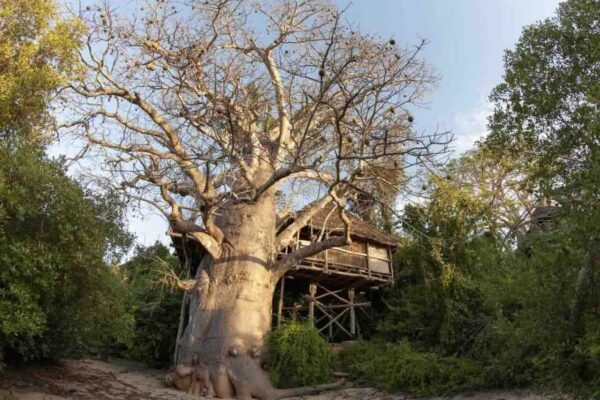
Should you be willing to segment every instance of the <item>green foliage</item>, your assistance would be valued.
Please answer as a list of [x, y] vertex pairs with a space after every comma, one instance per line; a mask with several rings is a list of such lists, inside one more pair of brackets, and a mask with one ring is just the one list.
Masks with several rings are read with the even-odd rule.
[[493, 90], [490, 99], [495, 105], [495, 111], [490, 120], [491, 133], [485, 141], [495, 149], [519, 150], [537, 162], [532, 174], [544, 194], [551, 196], [563, 205], [593, 213], [598, 222], [599, 180], [591, 178], [599, 163], [598, 146], [600, 135], [599, 109], [600, 105], [600, 31], [597, 23], [600, 18], [600, 3], [596, 0], [569, 0], [560, 4], [556, 16], [525, 28], [514, 50], [507, 51], [505, 57], [505, 80]]
[[178, 290], [165, 290], [157, 284], [166, 270], [180, 272], [178, 260], [169, 252], [168, 248], [160, 243], [144, 248], [138, 247], [133, 258], [123, 265], [122, 269], [127, 278], [129, 290], [129, 303], [135, 319], [135, 330], [129, 350], [129, 355], [152, 366], [159, 367], [166, 366], [171, 362], [174, 353], [183, 293]]
[[[481, 190], [485, 176], [478, 173], [479, 185], [465, 185], [465, 174], [469, 173], [471, 156], [451, 166], [455, 180], [432, 178], [430, 185], [430, 201], [422, 206], [408, 206], [405, 211], [405, 224], [411, 228], [404, 237], [396, 260], [399, 266], [397, 285], [385, 291], [385, 299], [390, 309], [379, 318], [378, 334], [391, 344], [409, 340], [415, 349], [444, 356], [457, 356], [477, 366], [477, 375], [471, 378], [487, 387], [539, 386], [573, 391], [589, 396], [599, 379], [597, 344], [599, 326], [596, 322], [600, 301], [600, 286], [596, 280], [586, 301], [587, 307], [584, 315], [576, 326], [569, 323], [571, 305], [576, 295], [576, 282], [586, 250], [587, 234], [597, 234], [597, 229], [567, 208], [554, 221], [554, 229], [533, 234], [524, 234], [522, 228], [514, 229], [517, 246], [503, 240], [504, 232], [512, 229], [510, 225], [502, 227], [496, 222], [503, 212], [496, 207], [489, 207], [486, 201], [490, 196]], [[491, 159], [484, 163], [492, 163], [497, 155], [487, 150], [474, 153], [478, 157], [484, 155]], [[519, 190], [528, 191], [528, 183], [515, 179], [514, 183]], [[528, 178], [527, 171], [523, 170], [522, 181]]]
[[454, 278], [447, 286], [420, 284], [409, 284], [391, 289], [387, 295], [389, 299], [388, 304], [390, 308], [387, 314], [382, 317], [377, 328], [380, 335], [389, 341], [394, 342], [402, 338], [407, 338], [419, 349], [435, 350], [443, 354], [454, 354], [464, 352], [474, 335], [489, 321], [489, 310], [484, 308], [482, 293], [478, 289], [473, 283], [462, 279]]
[[269, 338], [269, 357], [270, 375], [274, 384], [282, 386], [299, 386], [320, 384], [330, 380], [331, 372], [331, 356], [329, 347], [325, 341], [314, 328], [307, 324], [293, 321], [272, 332]]
[[[593, 0], [569, 0], [560, 4], [556, 16], [525, 28], [516, 48], [505, 53], [505, 80], [493, 90], [491, 97], [496, 109], [490, 120], [491, 133], [484, 144], [493, 151], [521, 152], [534, 162], [524, 176], [540, 195], [551, 199], [561, 207], [560, 223], [551, 232], [538, 235], [529, 243], [521, 243], [530, 256], [517, 252], [507, 253], [501, 263], [489, 268], [490, 280], [481, 280], [483, 291], [497, 304], [497, 319], [477, 340], [476, 349], [486, 367], [486, 378], [491, 384], [506, 385], [537, 383], [575, 388], [598, 387], [597, 346], [599, 327], [597, 323], [600, 300], [597, 278], [588, 283], [593, 287], [587, 292], [576, 291], [576, 283], [586, 248], [600, 236], [600, 154], [598, 145], [600, 137], [600, 87], [598, 83], [600, 72], [600, 2]], [[567, 322], [575, 299], [586, 304], [584, 315], [571, 324]], [[597, 262], [592, 262], [592, 276], [597, 274]]]
[[50, 101], [67, 79], [77, 73], [79, 37], [84, 30], [79, 20], [60, 20], [56, 4], [51, 0], [16, 0], [0, 2], [0, 143], [0, 359], [28, 360], [78, 355], [87, 350], [128, 341], [132, 320], [126, 311], [125, 297], [126, 286], [116, 270], [107, 265], [121, 258], [131, 241], [123, 226], [124, 206], [117, 196], [111, 194], [101, 195], [86, 191], [65, 175], [63, 164], [47, 159], [43, 153], [44, 136], [52, 122]]
[[3, 142], [0, 146], [0, 352], [11, 358], [25, 360], [78, 354], [89, 348], [126, 340], [131, 322], [126, 313], [123, 298], [125, 287], [123, 282], [105, 262], [119, 258], [130, 244], [130, 238], [122, 226], [124, 206], [112, 195], [101, 196], [84, 192], [77, 183], [66, 177], [60, 163], [47, 160], [38, 149], [12, 142]]
[[[597, 311], [600, 284], [596, 282], [583, 319], [576, 327], [568, 322], [570, 306], [575, 295], [575, 282], [585, 249], [571, 235], [569, 226], [559, 225], [554, 231], [529, 237], [527, 252], [520, 250], [505, 250], [486, 257], [493, 250], [480, 242], [468, 243], [479, 256], [471, 259], [472, 263], [464, 274], [454, 273], [445, 286], [434, 280], [425, 283], [414, 280], [414, 276], [401, 278], [397, 286], [386, 293], [386, 299], [391, 308], [380, 318], [379, 333], [389, 344], [376, 343], [366, 344], [343, 353], [341, 365], [354, 376], [362, 378], [390, 390], [399, 390], [423, 394], [436, 394], [478, 386], [490, 388], [534, 386], [571, 391], [582, 396], [593, 396], [600, 381], [599, 357], [600, 327]], [[455, 368], [462, 373], [457, 377], [445, 377], [444, 367], [449, 360], [475, 368]]]
[[[576, 390], [591, 386], [600, 376], [600, 370], [594, 369], [593, 346], [588, 339], [598, 337], [598, 324], [593, 323], [594, 309], [587, 310], [585, 321], [576, 330], [568, 321], [571, 302], [575, 295], [575, 281], [583, 255], [583, 249], [573, 242], [572, 236], [559, 229], [552, 233], [539, 235], [530, 243], [529, 257], [518, 251], [507, 255], [486, 276], [479, 279], [481, 288], [490, 304], [494, 305], [496, 311], [494, 320], [476, 339], [470, 352], [470, 356], [477, 359], [482, 366], [483, 376], [487, 384], [494, 387], [532, 385], [555, 386]], [[588, 354], [592, 357], [585, 357], [581, 355]]]
[[353, 377], [378, 386], [390, 391], [400, 391], [410, 394], [424, 395], [445, 394], [460, 390], [473, 389], [479, 387], [481, 383], [477, 376], [477, 366], [467, 360], [451, 357], [441, 357], [433, 353], [415, 351], [407, 341], [402, 341], [393, 344], [375, 341], [373, 342], [358, 342], [342, 350], [338, 357], [338, 363]]
[[50, 96], [75, 73], [78, 65], [77, 50], [80, 44], [79, 37], [84, 30], [82, 22], [75, 20], [59, 20], [56, 4], [51, 0], [12, 0], [0, 2], [0, 88], [0, 138], [17, 136], [29, 139], [36, 139], [42, 134], [43, 130], [52, 120], [48, 107]]
[[483, 296], [472, 276], [480, 264], [498, 252], [495, 239], [486, 232], [488, 217], [487, 211], [482, 202], [470, 191], [468, 186], [463, 187], [450, 180], [433, 178], [431, 182], [431, 201], [426, 205], [417, 207], [410, 205], [406, 207], [404, 222], [413, 235], [405, 235], [395, 259], [398, 269], [398, 280], [395, 286], [388, 289], [385, 295], [390, 311], [381, 317], [378, 330], [388, 340], [393, 342], [406, 337], [420, 348], [438, 351], [447, 355], [463, 352], [473, 336], [488, 321], [491, 310], [484, 303]]
[[590, 389], [591, 398], [600, 398], [600, 363], [600, 319], [595, 316], [588, 316], [588, 320], [584, 322], [587, 327], [585, 334], [575, 343], [575, 350], [571, 357], [571, 364], [576, 366], [581, 377], [580, 381], [589, 382], [587, 385]]
[[[390, 309], [380, 319], [378, 329], [381, 336], [390, 342], [401, 342], [408, 338], [420, 351], [432, 351], [443, 356], [456, 355], [478, 366], [478, 372], [474, 379], [486, 387], [516, 387], [533, 385], [573, 391], [586, 395], [597, 386], [600, 375], [598, 364], [598, 338], [600, 333], [597, 315], [600, 286], [596, 281], [583, 319], [576, 327], [567, 322], [575, 292], [575, 284], [584, 254], [585, 248], [573, 233], [573, 221], [564, 219], [556, 222], [555, 230], [528, 236], [521, 249], [498, 249], [488, 235], [470, 235], [471, 239], [459, 242], [451, 238], [446, 241], [418, 238], [407, 239], [399, 258], [400, 265], [405, 265], [397, 285], [385, 294]], [[460, 247], [451, 252], [442, 247], [458, 243]], [[455, 254], [462, 254], [458, 263], [451, 263]], [[422, 227], [432, 227], [436, 224], [425, 221]]]

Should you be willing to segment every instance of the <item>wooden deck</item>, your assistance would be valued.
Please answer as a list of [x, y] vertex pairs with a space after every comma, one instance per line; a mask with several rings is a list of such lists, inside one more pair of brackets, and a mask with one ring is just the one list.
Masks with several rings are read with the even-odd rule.
[[[332, 248], [310, 257], [304, 259], [285, 275], [293, 279], [298, 279], [320, 283], [332, 288], [364, 288], [384, 285], [394, 282], [394, 270], [391, 258], [391, 248], [379, 247], [363, 242], [355, 242], [350, 246]], [[196, 241], [190, 240], [186, 245], [188, 249], [187, 256], [193, 258], [191, 264], [197, 267], [204, 252]], [[185, 262], [186, 253], [183, 249], [182, 235], [171, 233], [173, 243], [181, 262]], [[307, 245], [310, 241], [298, 239], [294, 245], [288, 251], [292, 251], [296, 248]]]
[[[332, 248], [310, 257], [304, 259], [294, 267], [295, 268], [286, 275], [292, 278], [305, 279], [326, 284], [331, 287], [358, 287], [375, 286], [393, 282], [394, 276], [390, 253], [386, 248], [384, 254], [380, 248], [376, 248], [365, 243], [357, 243], [351, 248]], [[297, 241], [300, 246], [308, 244], [303, 241]]]

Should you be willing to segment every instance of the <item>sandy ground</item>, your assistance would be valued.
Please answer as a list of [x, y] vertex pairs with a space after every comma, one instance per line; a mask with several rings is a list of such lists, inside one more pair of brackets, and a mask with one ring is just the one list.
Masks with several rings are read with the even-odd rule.
[[[0, 375], [0, 400], [170, 400], [200, 400], [201, 398], [163, 387], [163, 378], [166, 371], [149, 369], [137, 363], [119, 359], [111, 359], [107, 362], [91, 359], [67, 360], [57, 365], [32, 365], [20, 368], [8, 368], [4, 375]], [[385, 394], [371, 388], [347, 388], [312, 396], [302, 397], [308, 400], [358, 400], [369, 399], [384, 400], [412, 400], [407, 396]], [[466, 393], [452, 397], [453, 400], [554, 400], [557, 396], [546, 396], [527, 391], [508, 392]]]

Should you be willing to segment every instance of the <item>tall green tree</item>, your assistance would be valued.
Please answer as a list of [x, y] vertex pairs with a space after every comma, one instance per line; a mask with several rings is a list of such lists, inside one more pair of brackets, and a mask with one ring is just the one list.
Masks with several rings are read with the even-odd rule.
[[[451, 193], [466, 193], [478, 204], [474, 209], [464, 211], [470, 214], [479, 215], [478, 226], [479, 233], [487, 232], [495, 237], [499, 244], [510, 247], [526, 234], [529, 228], [529, 220], [537, 202], [536, 194], [532, 183], [527, 177], [536, 161], [517, 149], [494, 148], [481, 144], [476, 148], [467, 152], [459, 158], [449, 163], [430, 184], [433, 193], [432, 200], [446, 206], [442, 211], [448, 213], [458, 205], [448, 201], [455, 197]], [[443, 192], [448, 192], [449, 197], [445, 200]]]
[[40, 150], [26, 146], [8, 146], [3, 142], [0, 146], [0, 360], [3, 352], [7, 358], [24, 360], [71, 355], [114, 341], [125, 341], [129, 322], [125, 309], [123, 280], [106, 264], [120, 259], [130, 242], [130, 236], [124, 232], [124, 206], [114, 195], [100, 196], [83, 190], [77, 183], [66, 176], [61, 164], [46, 159]]
[[50, 0], [0, 0], [0, 359], [23, 360], [71, 355], [117, 341], [126, 341], [131, 323], [125, 308], [124, 298], [126, 286], [115, 270], [106, 266], [121, 258], [131, 240], [124, 228], [124, 205], [116, 196], [95, 194], [85, 190], [66, 175], [64, 165], [45, 156], [44, 149], [52, 119], [51, 101], [71, 76], [77, 72], [78, 35], [83, 32], [82, 24], [76, 20], [59, 19], [57, 6]]
[[[600, 26], [600, 2], [593, 0], [568, 0], [560, 5], [555, 16], [525, 28], [514, 50], [507, 51], [505, 57], [505, 80], [492, 91], [491, 99], [496, 106], [490, 121], [491, 133], [486, 142], [492, 147], [523, 151], [538, 160], [530, 176], [541, 196], [547, 196], [559, 204], [566, 218], [570, 220], [571, 233], [581, 247], [588, 248], [588, 259], [593, 260], [594, 249], [599, 248], [600, 220]], [[594, 263], [583, 261], [577, 281], [577, 294], [572, 307], [572, 321], [577, 322], [583, 306], [590, 294]]]
[[[424, 204], [407, 206], [404, 215], [405, 232], [396, 260], [399, 267], [397, 284], [386, 291], [385, 295], [388, 311], [379, 318], [379, 332], [389, 341], [409, 340], [419, 350], [469, 358], [479, 366], [477, 380], [489, 387], [508, 386], [545, 385], [592, 393], [600, 378], [597, 373], [600, 360], [597, 343], [600, 336], [596, 307], [589, 307], [595, 294], [597, 304], [600, 287], [590, 288], [591, 294], [581, 306], [579, 316], [583, 322], [574, 329], [569, 317], [577, 290], [576, 283], [582, 261], [596, 269], [599, 258], [596, 250], [583, 257], [586, 249], [572, 233], [572, 221], [558, 221], [552, 229], [525, 234], [528, 251], [505, 242], [504, 230], [514, 226], [510, 219], [505, 221], [508, 210], [525, 207], [531, 198], [528, 176], [528, 164], [509, 162], [513, 154], [497, 154], [484, 146], [455, 161], [438, 176], [432, 176], [428, 184], [429, 198]], [[486, 165], [494, 168], [478, 168]]]
[[[484, 257], [492, 258], [497, 248], [493, 236], [488, 235], [490, 216], [485, 199], [479, 198], [473, 187], [445, 177], [431, 176], [429, 183], [429, 201], [421, 206], [409, 205], [405, 207], [403, 222], [405, 231], [395, 260], [398, 266], [398, 283], [386, 293], [387, 302], [392, 311], [380, 319], [379, 330], [389, 341], [407, 338], [425, 350], [435, 349], [444, 354], [453, 354], [463, 350], [472, 334], [482, 326], [487, 312], [484, 308], [481, 294], [471, 278]], [[457, 176], [460, 163], [450, 168]]]
[[600, 31], [600, 3], [595, 0], [569, 0], [560, 5], [555, 16], [525, 28], [515, 48], [505, 53], [505, 80], [492, 91], [491, 98], [496, 108], [490, 120], [491, 133], [487, 140], [489, 144], [529, 153], [539, 159], [535, 174], [543, 194], [550, 195], [566, 205], [570, 204], [592, 211], [591, 206], [598, 204], [600, 193], [598, 174], [600, 135]]
[[72, 74], [76, 73], [78, 64], [79, 35], [85, 30], [82, 23], [75, 19], [59, 19], [57, 7], [53, 0], [2, 0], [0, 4], [0, 138], [17, 135], [31, 139], [39, 139], [44, 127], [52, 121], [49, 105], [51, 98]]

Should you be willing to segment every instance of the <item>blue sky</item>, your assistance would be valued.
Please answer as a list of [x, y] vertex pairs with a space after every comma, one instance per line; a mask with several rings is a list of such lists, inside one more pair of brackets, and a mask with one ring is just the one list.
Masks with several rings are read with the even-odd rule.
[[362, 31], [380, 35], [385, 38], [392, 37], [400, 44], [414, 44], [421, 38], [425, 38], [430, 42], [423, 52], [423, 57], [436, 71], [440, 79], [438, 85], [429, 95], [427, 108], [414, 112], [418, 129], [451, 129], [456, 136], [455, 151], [463, 151], [485, 132], [486, 119], [491, 109], [487, 99], [492, 88], [501, 81], [503, 72], [503, 54], [505, 49], [512, 48], [518, 39], [524, 26], [552, 16], [559, 4], [559, 0], [355, 0], [351, 2], [344, 0], [336, 0], [340, 7], [350, 6], [347, 11], [348, 20], [356, 22]]
[[[457, 153], [467, 150], [486, 131], [486, 121], [491, 109], [487, 99], [492, 88], [501, 81], [503, 72], [503, 53], [505, 49], [512, 48], [518, 39], [524, 26], [554, 15], [559, 0], [355, 0], [351, 3], [347, 0], [334, 0], [342, 9], [350, 4], [346, 14], [347, 19], [358, 26], [361, 31], [395, 39], [400, 44], [415, 44], [421, 38], [426, 38], [430, 42], [421, 55], [441, 78], [438, 84], [427, 98], [427, 107], [414, 111], [416, 128], [420, 130], [453, 130], [456, 140], [454, 146]], [[149, 210], [130, 214], [129, 228], [137, 237], [138, 243], [148, 245], [158, 240], [168, 242], [165, 233], [167, 226], [162, 216], [156, 215]]]

